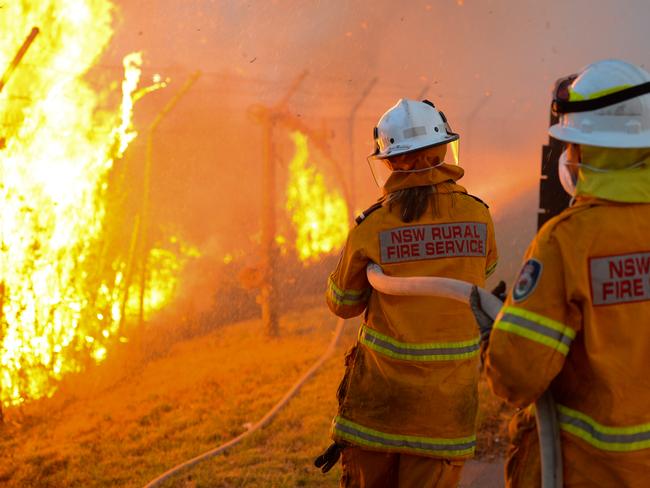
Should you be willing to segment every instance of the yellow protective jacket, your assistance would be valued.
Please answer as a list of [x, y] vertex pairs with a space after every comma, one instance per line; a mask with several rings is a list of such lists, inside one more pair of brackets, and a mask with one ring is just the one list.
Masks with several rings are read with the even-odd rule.
[[[547, 223], [530, 246], [521, 273], [495, 324], [487, 353], [486, 371], [493, 392], [522, 407], [533, 403], [549, 386], [556, 401], [562, 438], [565, 486], [647, 487], [650, 470], [650, 203], [620, 203], [582, 196], [575, 205]], [[539, 487], [539, 454], [529, 436], [536, 436], [531, 409], [519, 413], [511, 426], [514, 443], [507, 467], [508, 486]]]
[[[483, 286], [485, 278], [496, 266], [497, 256], [492, 222], [487, 206], [452, 181], [436, 184], [437, 192], [430, 200], [428, 209], [418, 221], [405, 223], [400, 220], [399, 209], [378, 205], [351, 231], [337, 267], [328, 280], [327, 301], [330, 308], [337, 316], [348, 318], [364, 313], [357, 344], [346, 356], [347, 371], [339, 390], [339, 412], [333, 423], [333, 438], [373, 450], [399, 452], [441, 458], [465, 458], [472, 455], [475, 447], [475, 421], [477, 409], [477, 360], [479, 345], [478, 331], [469, 307], [448, 299], [384, 295], [372, 290], [366, 276], [366, 266], [371, 262], [379, 264], [388, 276], [448, 276]], [[410, 175], [408, 184], [416, 186], [419, 180]], [[432, 206], [437, 200], [438, 216], [434, 218]]]

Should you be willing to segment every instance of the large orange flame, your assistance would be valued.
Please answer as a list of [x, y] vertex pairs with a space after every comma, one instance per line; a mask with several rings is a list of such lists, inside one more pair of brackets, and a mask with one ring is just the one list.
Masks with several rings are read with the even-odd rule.
[[[40, 33], [0, 95], [1, 136], [6, 141], [0, 155], [0, 400], [8, 406], [53, 393], [57, 383], [65, 374], [82, 370], [86, 363], [105, 359], [110, 344], [117, 339], [124, 309], [120, 302], [125, 295], [124, 258], [106, 267], [110, 272], [101, 274], [98, 264], [105, 256], [108, 175], [116, 159], [121, 157], [136, 134], [131, 125], [134, 95], [140, 78], [141, 53], [126, 55], [121, 107], [113, 112], [102, 112], [98, 104], [103, 98], [83, 78], [110, 41], [112, 3], [108, 0], [43, 0], [36, 2], [5, 2], [0, 13], [0, 69], [9, 64], [33, 26], [40, 27]], [[154, 249], [153, 261], [173, 275], [178, 273], [178, 264]], [[160, 307], [172, 293], [167, 287], [149, 294], [157, 298], [149, 307]]]

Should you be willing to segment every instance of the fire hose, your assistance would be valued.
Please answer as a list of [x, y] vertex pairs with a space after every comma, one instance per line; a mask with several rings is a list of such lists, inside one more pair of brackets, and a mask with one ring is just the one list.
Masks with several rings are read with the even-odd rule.
[[321, 357], [300, 377], [277, 403], [256, 423], [245, 432], [225, 443], [215, 448], [203, 453], [172, 468], [167, 471], [145, 485], [145, 488], [152, 488], [161, 486], [166, 481], [183, 470], [188, 469], [225, 451], [239, 443], [250, 435], [266, 426], [293, 397], [297, 394], [300, 389], [332, 355], [336, 347], [342, 331], [345, 320], [341, 318], [337, 322], [336, 328], [333, 336], [327, 348]]
[[[413, 296], [433, 296], [451, 299], [469, 304], [469, 300], [473, 285], [467, 282], [450, 278], [432, 277], [390, 277], [384, 274], [380, 266], [370, 263], [367, 268], [368, 279], [373, 288], [379, 292], [392, 295]], [[535, 403], [536, 422], [540, 449], [542, 488], [561, 488], [563, 484], [562, 477], [562, 462], [559, 429], [554, 401], [548, 389]], [[496, 297], [484, 289], [478, 288], [482, 308], [494, 320], [502, 307], [502, 302]]]

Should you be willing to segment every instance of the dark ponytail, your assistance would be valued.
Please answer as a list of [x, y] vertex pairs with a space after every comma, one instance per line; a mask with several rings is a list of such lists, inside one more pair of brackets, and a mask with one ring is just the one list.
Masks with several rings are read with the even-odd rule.
[[433, 210], [434, 217], [437, 213], [437, 201], [435, 193], [436, 191], [434, 186], [422, 186], [403, 189], [390, 193], [386, 198], [386, 204], [391, 213], [395, 205], [399, 208], [401, 220], [406, 223], [418, 220], [424, 213], [428, 207], [430, 199], [432, 200]]

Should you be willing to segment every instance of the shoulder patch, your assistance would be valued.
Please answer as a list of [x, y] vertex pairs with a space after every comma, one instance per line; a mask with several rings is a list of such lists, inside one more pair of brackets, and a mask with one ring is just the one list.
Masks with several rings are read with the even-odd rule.
[[613, 255], [594, 257], [589, 257], [589, 272], [591, 284], [591, 293], [593, 306], [611, 305], [646, 301], [650, 300], [650, 251], [617, 255]]
[[369, 215], [383, 206], [382, 202], [377, 202], [365, 210], [359, 215], [355, 218], [355, 221], [357, 225], [358, 225], [366, 219]]
[[487, 204], [482, 200], [478, 197], [468, 193], [466, 193], [466, 195], [477, 201], [489, 209], [489, 205]]
[[531, 295], [538, 283], [542, 273], [543, 266], [541, 262], [536, 259], [532, 258], [524, 263], [517, 280], [513, 288], [512, 295], [514, 302], [521, 302]]

